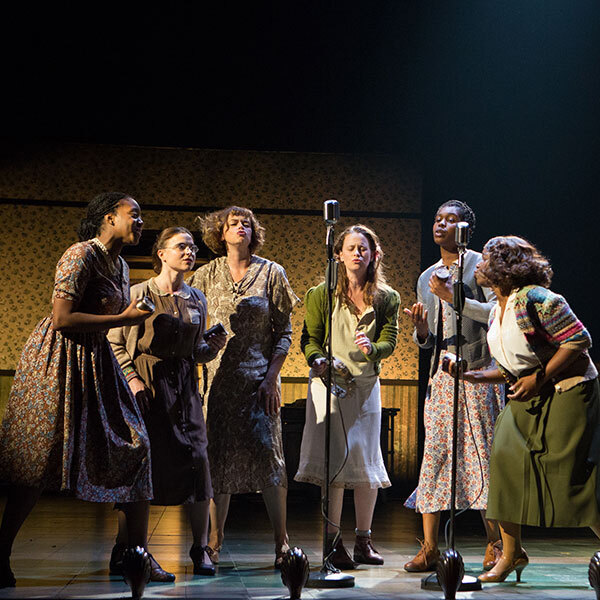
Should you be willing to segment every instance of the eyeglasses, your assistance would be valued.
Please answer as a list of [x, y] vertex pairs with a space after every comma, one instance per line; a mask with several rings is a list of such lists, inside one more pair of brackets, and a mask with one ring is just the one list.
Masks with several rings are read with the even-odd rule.
[[196, 245], [192, 244], [182, 243], [180, 243], [170, 247], [165, 247], [165, 249], [173, 249], [177, 250], [182, 253], [187, 249], [189, 249], [190, 250], [192, 254], [197, 254], [197, 253], [199, 249]]

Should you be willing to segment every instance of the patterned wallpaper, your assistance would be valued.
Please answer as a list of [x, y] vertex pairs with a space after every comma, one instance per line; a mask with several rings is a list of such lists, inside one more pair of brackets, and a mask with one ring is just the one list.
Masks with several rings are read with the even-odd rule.
[[[0, 197], [15, 199], [15, 203], [0, 205], [0, 221], [4, 226], [0, 240], [0, 267], [4, 286], [0, 295], [0, 369], [14, 369], [25, 340], [37, 322], [49, 312], [55, 264], [66, 247], [77, 239], [75, 231], [84, 209], [77, 207], [51, 207], [22, 205], [17, 200], [86, 201], [99, 191], [115, 189], [130, 193], [142, 204], [165, 204], [164, 210], [148, 210], [142, 213], [147, 229], [158, 229], [176, 224], [194, 229], [195, 216], [206, 211], [201, 207], [224, 206], [234, 203], [254, 208], [307, 209], [322, 211], [323, 200], [336, 196], [343, 211], [366, 211], [384, 214], [356, 219], [342, 218], [335, 231], [359, 221], [373, 228], [379, 234], [386, 256], [388, 282], [401, 293], [403, 307], [414, 301], [414, 285], [419, 274], [420, 220], [392, 218], [384, 213], [420, 212], [420, 180], [415, 170], [397, 157], [147, 148], [72, 144], [57, 146], [39, 146], [16, 149], [13, 157], [0, 163]], [[326, 255], [324, 243], [325, 226], [321, 217], [288, 215], [258, 215], [268, 234], [261, 255], [283, 264], [297, 296], [303, 297], [308, 288], [323, 280]], [[399, 344], [393, 356], [383, 363], [383, 379], [417, 379], [418, 352], [411, 340], [411, 326], [401, 313]], [[294, 345], [281, 375], [292, 377], [307, 377], [307, 369], [299, 348], [299, 336], [304, 312], [302, 305], [293, 313]], [[168, 211], [167, 205], [197, 206], [197, 212]]]

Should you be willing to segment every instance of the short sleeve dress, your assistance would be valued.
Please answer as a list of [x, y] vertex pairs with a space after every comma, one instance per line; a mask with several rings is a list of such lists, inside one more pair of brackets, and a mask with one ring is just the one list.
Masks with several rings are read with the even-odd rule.
[[212, 488], [208, 462], [206, 428], [203, 412], [203, 401], [199, 391], [196, 362], [203, 362], [213, 357], [202, 337], [206, 319], [206, 302], [203, 293], [185, 284], [175, 295], [162, 292], [153, 279], [131, 287], [131, 295], [135, 298], [148, 296], [157, 308], [152, 316], [139, 325], [112, 329], [108, 336], [116, 356], [128, 380], [135, 376], [140, 377], [151, 392], [152, 400], [145, 417], [151, 444], [154, 505], [175, 505], [206, 500], [212, 497]]
[[190, 284], [204, 292], [207, 299], [210, 324], [223, 323], [229, 334], [227, 344], [213, 361], [208, 364], [208, 406], [207, 415], [208, 445], [212, 482], [215, 493], [248, 493], [262, 490], [271, 486], [287, 487], [287, 477], [283, 450], [280, 415], [268, 416], [257, 401], [257, 391], [266, 374], [272, 357], [276, 354], [287, 354], [291, 343], [291, 311], [299, 300], [294, 293], [281, 266], [276, 263], [253, 255], [248, 270], [243, 279], [236, 283], [231, 276], [226, 257], [219, 257], [198, 269]]
[[[48, 316], [39, 323], [25, 344], [16, 372], [2, 426], [0, 441], [0, 478], [11, 483], [57, 490], [70, 490], [80, 499], [99, 502], [131, 502], [151, 499], [153, 495], [148, 435], [139, 410], [104, 332], [59, 332], [52, 328], [52, 317]], [[53, 297], [73, 301], [77, 311], [93, 314], [119, 314], [129, 303], [128, 267], [121, 257], [116, 266], [94, 242], [88, 241], [74, 244], [64, 254], [57, 265]]]

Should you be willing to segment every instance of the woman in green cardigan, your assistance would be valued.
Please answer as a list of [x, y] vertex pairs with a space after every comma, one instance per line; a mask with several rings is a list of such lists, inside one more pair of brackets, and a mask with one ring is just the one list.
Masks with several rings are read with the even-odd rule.
[[[383, 461], [380, 447], [381, 403], [379, 380], [380, 362], [394, 351], [397, 335], [397, 319], [400, 302], [400, 294], [385, 284], [382, 269], [382, 252], [377, 235], [363, 224], [347, 228], [338, 238], [333, 250], [339, 267], [332, 321], [332, 343], [335, 373], [334, 382], [341, 387], [332, 389], [331, 417], [329, 518], [334, 523], [329, 530], [331, 538], [327, 540], [331, 563], [339, 569], [352, 569], [358, 564], [383, 564], [383, 559], [371, 544], [371, 526], [378, 488], [391, 486]], [[306, 314], [301, 343], [302, 349], [311, 368], [299, 468], [295, 480], [324, 485], [323, 458], [326, 387], [322, 379], [327, 372], [326, 341], [328, 336], [326, 283], [322, 283], [308, 291], [305, 298]], [[353, 559], [342, 544], [339, 528], [345, 488], [353, 489], [356, 519], [356, 538]]]

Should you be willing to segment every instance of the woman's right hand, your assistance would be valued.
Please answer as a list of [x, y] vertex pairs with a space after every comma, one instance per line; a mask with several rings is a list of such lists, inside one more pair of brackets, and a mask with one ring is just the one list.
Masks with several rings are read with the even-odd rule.
[[311, 367], [316, 376], [320, 376], [324, 375], [327, 368], [327, 359], [322, 357], [321, 357], [314, 360]]
[[152, 312], [139, 310], [136, 306], [138, 299], [133, 299], [129, 306], [118, 316], [121, 322], [121, 326], [131, 326], [139, 324], [144, 321], [153, 314]]
[[132, 393], [135, 398], [142, 413], [142, 414], [146, 414], [150, 407], [151, 397], [151, 393], [142, 380], [138, 377], [133, 377], [128, 383]]
[[423, 303], [417, 302], [409, 309], [405, 307], [404, 313], [410, 316], [416, 330], [418, 338], [421, 340], [426, 340], [429, 334], [429, 329], [427, 321], [428, 311], [424, 307]]

